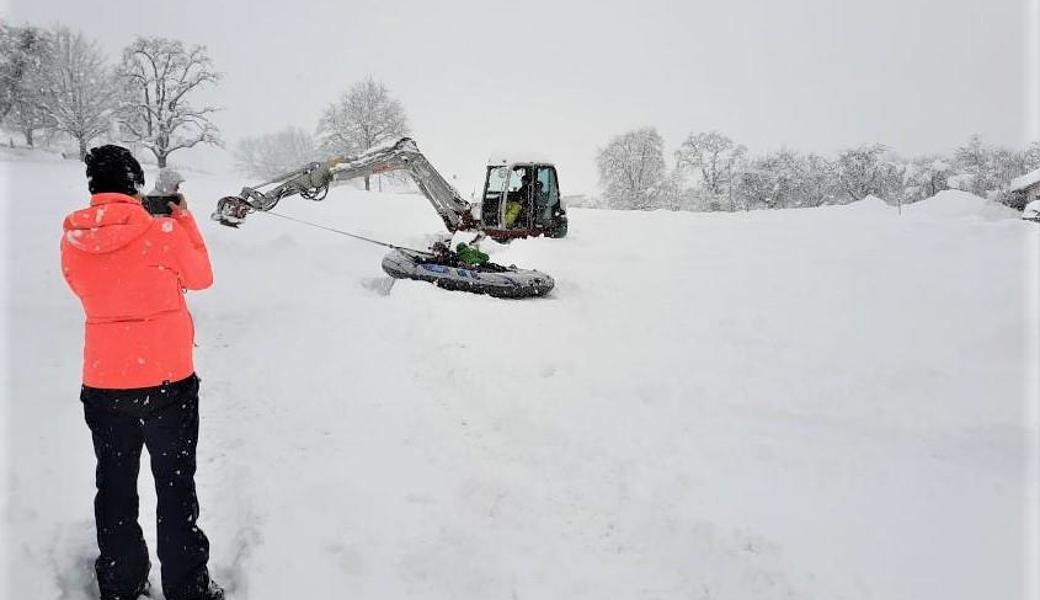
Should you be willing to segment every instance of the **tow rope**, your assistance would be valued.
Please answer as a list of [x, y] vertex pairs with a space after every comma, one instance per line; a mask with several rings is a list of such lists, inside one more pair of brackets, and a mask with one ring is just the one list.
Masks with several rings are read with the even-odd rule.
[[391, 249], [407, 251], [424, 255], [433, 256], [429, 252], [417, 250], [411, 248], [400, 246], [337, 229], [271, 211], [256, 211], [260, 214], [267, 214], [308, 226], [327, 231]]

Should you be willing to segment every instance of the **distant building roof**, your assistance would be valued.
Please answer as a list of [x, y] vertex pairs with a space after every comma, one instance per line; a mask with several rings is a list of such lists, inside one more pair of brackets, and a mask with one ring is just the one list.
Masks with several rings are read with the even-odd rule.
[[1035, 170], [1012, 180], [1010, 190], [1013, 191], [1022, 191], [1035, 185], [1040, 182], [1040, 169]]

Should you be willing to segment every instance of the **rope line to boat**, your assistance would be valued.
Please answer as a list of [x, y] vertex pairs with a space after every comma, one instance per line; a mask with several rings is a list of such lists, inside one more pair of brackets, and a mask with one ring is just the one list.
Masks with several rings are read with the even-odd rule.
[[271, 211], [257, 211], [263, 214], [267, 214], [308, 226], [349, 237], [369, 243], [396, 250], [402, 250], [429, 256], [429, 252], [414, 249], [393, 244], [330, 227], [304, 220]]

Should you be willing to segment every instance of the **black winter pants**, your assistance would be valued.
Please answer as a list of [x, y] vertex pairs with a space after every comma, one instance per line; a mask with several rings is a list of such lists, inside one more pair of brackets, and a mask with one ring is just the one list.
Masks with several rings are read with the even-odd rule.
[[196, 524], [199, 512], [194, 480], [199, 421], [198, 412], [199, 379], [194, 374], [186, 379], [154, 387], [124, 390], [83, 387], [81, 395], [86, 421], [91, 430], [97, 462], [96, 476], [95, 517], [100, 555], [95, 564], [102, 599], [135, 600], [134, 595], [146, 581], [150, 567], [147, 548], [138, 521], [138, 502], [137, 483], [142, 444], [148, 448], [157, 496], [157, 538], [164, 596], [169, 600], [190, 600], [202, 597], [209, 583], [208, 569], [209, 541]]

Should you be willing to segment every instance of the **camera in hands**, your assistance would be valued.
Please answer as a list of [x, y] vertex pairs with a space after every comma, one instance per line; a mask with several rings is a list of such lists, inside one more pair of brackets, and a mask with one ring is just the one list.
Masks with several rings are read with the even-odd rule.
[[173, 210], [171, 204], [179, 204], [182, 198], [178, 192], [174, 194], [164, 194], [148, 195], [143, 197], [142, 202], [143, 207], [151, 214], [155, 216], [171, 216]]

